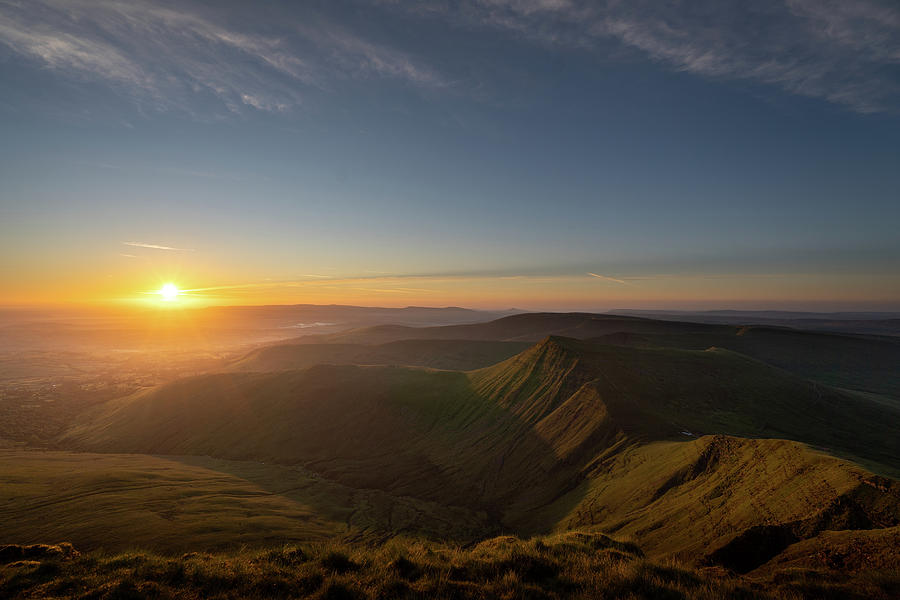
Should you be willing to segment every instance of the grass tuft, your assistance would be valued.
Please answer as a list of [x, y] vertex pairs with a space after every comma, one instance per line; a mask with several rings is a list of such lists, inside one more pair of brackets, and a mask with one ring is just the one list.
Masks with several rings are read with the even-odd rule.
[[890, 570], [829, 575], [815, 569], [793, 567], [776, 572], [765, 579], [736, 576], [721, 568], [695, 570], [675, 563], [652, 563], [633, 546], [596, 533], [571, 532], [528, 539], [507, 536], [490, 539], [471, 547], [396, 538], [381, 546], [331, 543], [273, 550], [247, 550], [230, 554], [203, 553], [171, 558], [136, 551], [114, 556], [83, 554], [64, 558], [54, 552], [39, 560], [20, 560], [0, 566], [0, 597], [6, 599], [77, 598], [81, 600], [184, 599], [208, 598], [217, 600], [303, 598], [332, 599], [433, 599], [504, 598], [544, 600], [570, 598], [616, 598], [682, 600], [712, 600], [722, 598], [782, 600], [822, 599], [895, 598], [900, 587], [900, 576]]
[[329, 551], [319, 560], [320, 564], [324, 569], [338, 573], [344, 573], [358, 569], [359, 565], [352, 560], [346, 553], [338, 551]]

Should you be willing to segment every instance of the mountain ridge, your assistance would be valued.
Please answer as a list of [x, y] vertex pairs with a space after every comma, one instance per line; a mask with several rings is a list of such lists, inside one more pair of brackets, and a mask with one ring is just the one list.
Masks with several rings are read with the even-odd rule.
[[[880, 501], [890, 508], [900, 506], [895, 483], [843, 459], [823, 455], [803, 443], [824, 446], [843, 456], [863, 456], [863, 463], [896, 470], [898, 453], [891, 426], [899, 411], [853, 393], [817, 384], [731, 351], [623, 347], [550, 335], [519, 354], [497, 364], [468, 372], [394, 366], [324, 365], [273, 373], [226, 373], [191, 378], [106, 404], [71, 428], [59, 441], [61, 446], [93, 451], [208, 455], [219, 458], [296, 464], [339, 483], [486, 513], [510, 530], [526, 534], [586, 528], [631, 535], [652, 555], [705, 556], [717, 564], [728, 563], [731, 549], [745, 544], [739, 536], [757, 526], [792, 534], [797, 542], [814, 537], [828, 524], [822, 515], [836, 504], [866, 516], [866, 523], [885, 527], [893, 521], [873, 519]], [[874, 500], [845, 499], [863, 480], [878, 481], [883, 488]], [[756, 507], [724, 502], [723, 498], [751, 498]], [[821, 524], [800, 530], [791, 524], [805, 519]], [[869, 428], [869, 440], [856, 438], [862, 423]], [[661, 513], [670, 515], [668, 524], [659, 526]], [[730, 527], [714, 527], [716, 521], [730, 522]], [[783, 494], [794, 488], [793, 501]], [[824, 417], [810, 418], [817, 409]]]

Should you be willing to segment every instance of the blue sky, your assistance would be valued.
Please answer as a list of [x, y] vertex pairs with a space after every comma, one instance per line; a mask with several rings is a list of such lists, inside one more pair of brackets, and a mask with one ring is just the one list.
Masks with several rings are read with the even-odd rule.
[[900, 309], [900, 8], [894, 2], [580, 2], [564, 0], [489, 0], [466, 2], [256, 2], [0, 1], [0, 267], [2, 303], [125, 298], [170, 277], [210, 302], [314, 301], [597, 309], [629, 307], [724, 308]]

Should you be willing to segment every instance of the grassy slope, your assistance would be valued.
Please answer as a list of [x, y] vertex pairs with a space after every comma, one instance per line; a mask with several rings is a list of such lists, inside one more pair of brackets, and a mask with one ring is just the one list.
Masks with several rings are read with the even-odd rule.
[[[193, 378], [114, 402], [93, 413], [70, 431], [64, 444], [88, 450], [174, 454], [208, 455], [231, 459], [299, 464], [353, 487], [374, 488], [458, 506], [496, 512], [514, 496], [529, 502], [547, 502], [572, 473], [555, 468], [559, 465], [547, 443], [509, 411], [477, 393], [469, 374], [394, 367], [319, 366], [305, 370], [266, 374], [229, 374]], [[503, 461], [505, 456], [520, 462], [518, 469]]]
[[[204, 466], [182, 464], [178, 460], [146, 456], [90, 455], [75, 453], [52, 453], [10, 450], [0, 452], [0, 510], [5, 542], [34, 543], [48, 539], [73, 539], [83, 548], [105, 547], [117, 551], [135, 545], [164, 550], [203, 545], [215, 547], [224, 540], [235, 542], [273, 542], [272, 531], [294, 539], [323, 539], [340, 532], [340, 523], [326, 521], [310, 506], [267, 491], [261, 486]], [[298, 475], [285, 489], [303, 479]]]
[[375, 540], [403, 533], [431, 538], [470, 540], [491, 529], [484, 516], [406, 497], [396, 497], [377, 490], [358, 490], [323, 479], [307, 471], [257, 463], [235, 462], [197, 457], [169, 457], [14, 450], [0, 450], [0, 516], [3, 543], [29, 544], [49, 539], [70, 539], [83, 549], [103, 548], [114, 551], [137, 548], [170, 553], [190, 550], [272, 546], [299, 541], [331, 539], [336, 536], [350, 539]]
[[326, 366], [273, 374], [227, 374], [190, 379], [110, 404], [71, 431], [67, 443], [94, 450], [192, 454], [304, 464], [307, 468], [351, 486], [373, 488], [448, 505], [486, 511], [512, 531], [539, 532], [556, 526], [616, 530], [631, 536], [655, 555], [678, 553], [693, 560], [732, 543], [735, 533], [766, 525], [783, 525], [813, 519], [799, 534], [809, 537], [828, 525], [826, 512], [863, 514], [871, 526], [893, 526], [899, 501], [894, 486], [859, 496], [872, 476], [858, 467], [816, 453], [792, 441], [706, 437], [692, 442], [679, 431], [765, 437], [775, 434], [854, 453], [896, 469], [895, 409], [852, 394], [816, 385], [734, 353], [615, 347], [553, 337], [496, 366], [468, 373], [390, 367]]
[[[691, 562], [732, 544], [743, 544], [734, 534], [759, 527], [776, 526], [785, 528], [770, 532], [756, 541], [759, 546], [775, 541], [778, 534], [789, 531], [796, 540], [813, 537], [824, 529], [891, 527], [900, 523], [900, 485], [892, 480], [874, 477], [860, 468], [831, 457], [811, 452], [805, 446], [782, 440], [750, 440], [721, 436], [702, 438], [690, 443], [658, 442], [632, 448], [596, 466], [580, 492], [581, 501], [559, 520], [559, 529], [591, 528], [634, 539], [652, 556], [676, 555]], [[742, 565], [723, 558], [727, 566], [744, 572], [758, 566], [785, 548], [776, 544]]]
[[268, 346], [252, 351], [231, 365], [229, 371], [275, 371], [304, 368], [318, 364], [402, 365], [464, 371], [476, 369], [498, 363], [526, 349], [530, 344], [521, 342], [478, 341], [456, 340], [402, 340], [378, 345], [350, 344], [283, 344]]
[[783, 572], [789, 569], [801, 573], [808, 571], [838, 570], [850, 573], [871, 570], [876, 570], [900, 573], [900, 526], [882, 529], [826, 531], [815, 538], [801, 541], [792, 545], [774, 559], [758, 568], [752, 575], [765, 577], [777, 572]]
[[705, 600], [725, 598], [763, 598], [796, 600], [803, 598], [891, 599], [900, 586], [897, 572], [854, 572], [848, 575], [809, 570], [801, 574], [778, 571], [768, 578], [739, 579], [714, 570], [699, 571], [671, 563], [661, 564], [644, 559], [638, 548], [597, 534], [573, 532], [530, 539], [503, 537], [486, 540], [470, 548], [397, 539], [379, 548], [333, 544], [282, 548], [267, 551], [230, 554], [190, 554], [177, 559], [136, 552], [119, 555], [81, 555], [65, 546], [11, 549], [7, 554], [29, 554], [26, 560], [0, 560], [0, 596], [29, 599], [73, 596], [106, 600], [126, 598], [399, 598], [619, 598]]

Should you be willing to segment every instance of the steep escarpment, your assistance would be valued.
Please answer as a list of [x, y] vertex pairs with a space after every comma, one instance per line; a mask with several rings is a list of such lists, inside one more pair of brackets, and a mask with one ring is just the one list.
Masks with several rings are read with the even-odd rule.
[[689, 561], [705, 556], [709, 563], [744, 571], [753, 569], [793, 543], [832, 529], [869, 529], [895, 526], [900, 518], [900, 497], [896, 480], [874, 476], [853, 464], [811, 450], [807, 446], [786, 440], [737, 438], [729, 436], [707, 436], [691, 442], [657, 442], [632, 447], [597, 464], [586, 480], [577, 505], [559, 520], [560, 529], [595, 529], [635, 538], [650, 555], [677, 555]]

